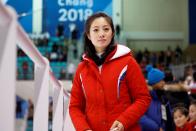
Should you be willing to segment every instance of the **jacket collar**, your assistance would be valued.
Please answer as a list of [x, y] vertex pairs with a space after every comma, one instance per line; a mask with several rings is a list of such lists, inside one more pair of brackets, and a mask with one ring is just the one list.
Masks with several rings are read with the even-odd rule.
[[117, 49], [114, 55], [113, 54], [113, 58], [112, 56], [110, 60], [112, 60], [120, 57], [128, 54], [132, 51], [127, 47], [123, 45], [118, 44], [117, 47]]
[[[111, 52], [108, 56], [105, 61], [110, 61], [115, 59], [126, 55], [131, 53], [131, 50], [127, 47], [123, 45], [117, 44], [116, 49], [115, 47], [114, 51]], [[87, 58], [86, 54], [82, 54], [84, 55], [82, 57], [84, 61], [92, 62], [90, 61], [92, 61], [88, 56]]]

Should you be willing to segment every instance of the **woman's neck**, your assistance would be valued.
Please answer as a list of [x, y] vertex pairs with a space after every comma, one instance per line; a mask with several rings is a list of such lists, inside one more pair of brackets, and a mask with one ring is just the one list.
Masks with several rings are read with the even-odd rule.
[[101, 58], [101, 55], [104, 53], [102, 52], [98, 53], [96, 53], [99, 58]]

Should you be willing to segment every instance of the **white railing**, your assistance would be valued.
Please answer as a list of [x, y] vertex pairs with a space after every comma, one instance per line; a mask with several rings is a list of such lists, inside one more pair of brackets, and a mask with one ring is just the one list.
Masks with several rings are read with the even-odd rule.
[[24, 31], [22, 27], [18, 24], [17, 19], [17, 15], [11, 7], [3, 5], [0, 0], [0, 85], [1, 89], [0, 94], [0, 131], [15, 131], [15, 99], [16, 91], [15, 87], [16, 79], [16, 44], [20, 47], [34, 63], [35, 67], [35, 80], [34, 103], [34, 114], [33, 127], [33, 131], [48, 131], [48, 118], [49, 96], [49, 86], [54, 87], [53, 100], [53, 122], [52, 131], [60, 131], [64, 130], [66, 124], [65, 120], [69, 97], [67, 93], [64, 89], [61, 83], [54, 76], [50, 68], [48, 60], [42, 56], [35, 46]]

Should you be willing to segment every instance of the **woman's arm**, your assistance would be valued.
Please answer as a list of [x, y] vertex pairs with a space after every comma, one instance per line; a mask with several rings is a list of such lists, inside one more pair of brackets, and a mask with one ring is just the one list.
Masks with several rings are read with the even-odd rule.
[[151, 97], [148, 90], [146, 82], [139, 66], [133, 57], [129, 62], [128, 65], [127, 74], [126, 72], [127, 87], [129, 88], [129, 92], [130, 96], [133, 100], [133, 103], [116, 119], [122, 123], [125, 129], [125, 130], [132, 125], [136, 124], [142, 116], [146, 111], [147, 110], [151, 100]]
[[74, 78], [73, 82], [73, 86], [72, 87], [70, 101], [69, 110], [70, 116], [72, 120], [74, 126], [77, 131], [83, 131], [87, 130], [87, 131], [91, 129], [86, 120], [85, 113], [85, 107], [86, 101], [85, 103], [85, 98], [82, 88], [82, 84], [81, 84], [79, 71], [77, 71]]

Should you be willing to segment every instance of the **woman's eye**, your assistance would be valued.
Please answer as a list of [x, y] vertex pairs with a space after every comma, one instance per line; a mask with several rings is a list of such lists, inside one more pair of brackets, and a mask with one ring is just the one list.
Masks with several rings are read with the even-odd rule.
[[109, 31], [109, 28], [104, 28], [104, 31]]
[[97, 29], [92, 30], [95, 32], [96, 32], [99, 30]]

